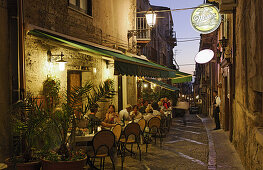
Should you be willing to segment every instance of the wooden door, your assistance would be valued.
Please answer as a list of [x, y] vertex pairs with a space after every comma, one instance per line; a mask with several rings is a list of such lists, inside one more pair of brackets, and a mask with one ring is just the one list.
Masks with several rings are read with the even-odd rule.
[[[73, 90], [76, 87], [81, 87], [82, 85], [82, 72], [80, 71], [68, 71], [67, 74], [67, 90], [69, 95]], [[77, 103], [74, 103], [74, 107], [78, 108], [82, 108], [82, 101], [81, 101]], [[76, 112], [75, 112], [76, 115], [81, 114]]]

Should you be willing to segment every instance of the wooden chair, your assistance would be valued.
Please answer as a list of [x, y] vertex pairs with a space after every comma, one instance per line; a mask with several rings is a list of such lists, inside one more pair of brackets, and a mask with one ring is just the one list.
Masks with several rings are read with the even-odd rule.
[[115, 140], [117, 148], [117, 152], [119, 155], [120, 151], [120, 141], [119, 141], [121, 137], [122, 132], [122, 128], [120, 124], [118, 124], [114, 126], [112, 130], [112, 132], [113, 132], [115, 136]]
[[[123, 169], [123, 165], [126, 154], [126, 151], [128, 151], [132, 154], [130, 155], [135, 154], [132, 152], [133, 146], [133, 144], [137, 144], [137, 148], [139, 149], [140, 160], [141, 162], [141, 154], [140, 143], [140, 139], [141, 129], [138, 123], [131, 122], [133, 123], [128, 124], [125, 128], [123, 132], [124, 138], [120, 139], [121, 146], [122, 150], [122, 167]], [[131, 144], [131, 150], [129, 151], [126, 146], [127, 144]]]
[[[92, 168], [99, 169], [94, 166], [95, 158], [100, 158], [100, 169], [102, 168], [104, 169], [105, 158], [108, 157], [110, 157], [113, 167], [113, 169], [115, 169], [115, 165], [114, 165], [112, 149], [113, 149], [115, 141], [115, 136], [113, 132], [109, 130], [102, 130], [95, 135], [92, 141], [92, 144], [93, 150], [87, 153], [88, 160], [87, 164], [88, 163]], [[90, 158], [94, 160], [91, 163]]]
[[143, 134], [145, 130], [147, 122], [145, 119], [141, 118], [138, 122], [139, 125], [142, 133]]

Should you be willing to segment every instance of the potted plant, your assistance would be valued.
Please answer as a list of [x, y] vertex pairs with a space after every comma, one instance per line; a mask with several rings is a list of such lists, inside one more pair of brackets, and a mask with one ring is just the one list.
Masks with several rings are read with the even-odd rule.
[[[42, 161], [43, 169], [47, 170], [52, 169], [61, 169], [65, 170], [72, 169], [82, 169], [86, 162], [86, 154], [82, 154], [85, 152], [78, 151], [76, 153], [74, 143], [75, 145], [76, 128], [78, 121], [88, 112], [92, 105], [100, 101], [104, 102], [111, 98], [115, 93], [113, 89], [113, 80], [107, 80], [97, 87], [94, 87], [92, 83], [88, 82], [82, 87], [73, 87], [73, 89], [65, 94], [61, 101], [65, 101], [59, 104], [59, 108], [49, 109], [49, 125], [54, 132], [54, 133], [58, 138], [59, 147], [50, 149], [42, 152]], [[82, 108], [82, 102], [84, 106]]]
[[13, 104], [10, 112], [11, 114], [12, 131], [14, 147], [13, 152], [13, 156], [6, 160], [9, 169], [16, 169], [21, 170], [25, 169], [30, 170], [35, 170], [40, 169], [41, 164], [38, 158], [34, 154], [34, 150], [38, 149], [38, 146], [40, 146], [39, 136], [42, 136], [44, 129], [42, 128], [45, 123], [46, 119], [46, 115], [43, 109], [41, 109], [41, 104], [39, 105], [36, 98], [29, 94], [28, 94], [26, 98], [17, 102], [17, 103]]

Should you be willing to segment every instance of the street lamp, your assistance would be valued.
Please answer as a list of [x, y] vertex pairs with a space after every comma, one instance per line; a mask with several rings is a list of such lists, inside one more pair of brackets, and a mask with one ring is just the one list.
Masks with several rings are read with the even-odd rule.
[[151, 28], [155, 25], [156, 21], [157, 14], [151, 9], [149, 9], [149, 10], [145, 15], [147, 23], [149, 26], [150, 28], [151, 26]]

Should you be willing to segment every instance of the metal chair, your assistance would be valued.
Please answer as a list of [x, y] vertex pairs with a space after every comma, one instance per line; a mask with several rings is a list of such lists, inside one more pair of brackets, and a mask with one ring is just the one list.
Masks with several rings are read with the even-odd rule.
[[[137, 148], [139, 149], [140, 160], [141, 162], [141, 154], [140, 143], [140, 139], [141, 129], [139, 124], [137, 123], [131, 122], [133, 123], [128, 124], [125, 128], [123, 132], [124, 138], [120, 139], [121, 146], [122, 152], [122, 169], [123, 167], [124, 159], [126, 155], [126, 150], [130, 152], [131, 154], [131, 155], [135, 153], [132, 152], [133, 144], [137, 144]], [[131, 150], [129, 151], [126, 146], [127, 144], [131, 144]], [[132, 137], [134, 138], [131, 138]]]
[[[146, 144], [146, 151], [147, 153], [148, 145], [151, 141], [151, 137], [154, 137], [155, 139], [155, 145], [156, 143], [156, 139], [157, 135], [160, 135], [160, 131], [161, 121], [158, 117], [152, 117], [148, 122], [148, 126], [149, 130], [146, 134], [145, 140]], [[160, 139], [160, 146], [162, 142], [161, 139], [160, 137]]]
[[[94, 166], [95, 158], [100, 158], [100, 169], [102, 168], [104, 169], [105, 158], [108, 157], [110, 157], [113, 167], [113, 169], [115, 169], [115, 165], [114, 165], [112, 149], [113, 149], [115, 141], [115, 136], [113, 132], [109, 130], [102, 130], [95, 135], [92, 141], [92, 145], [93, 149], [92, 151], [87, 153], [88, 161], [87, 163], [89, 164], [91, 168], [99, 169]], [[91, 163], [90, 158], [94, 159], [93, 160]]]

